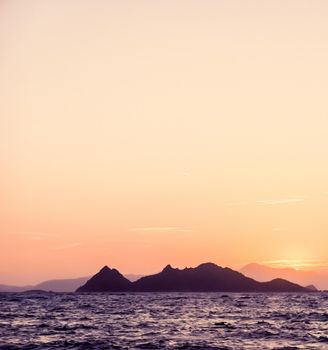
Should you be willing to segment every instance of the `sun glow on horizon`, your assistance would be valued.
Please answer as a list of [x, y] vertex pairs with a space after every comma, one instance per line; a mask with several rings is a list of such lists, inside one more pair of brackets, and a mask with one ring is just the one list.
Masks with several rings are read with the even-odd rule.
[[282, 259], [280, 260], [262, 261], [261, 264], [275, 268], [291, 268], [297, 271], [312, 271], [326, 269], [328, 268], [328, 265], [324, 262], [315, 260], [297, 259]]

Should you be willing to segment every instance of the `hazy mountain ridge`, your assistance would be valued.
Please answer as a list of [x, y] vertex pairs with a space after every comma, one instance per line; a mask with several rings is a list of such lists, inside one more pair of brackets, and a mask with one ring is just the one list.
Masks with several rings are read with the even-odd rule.
[[134, 282], [129, 281], [115, 269], [111, 269], [105, 266], [84, 285], [77, 289], [77, 292], [310, 292], [311, 290], [283, 279], [277, 279], [267, 282], [259, 282], [240, 273], [229, 268], [224, 268], [212, 263], [205, 263], [193, 268], [177, 269], [168, 265], [159, 273], [152, 275], [143, 277]]
[[[60, 279], [47, 280], [35, 285], [17, 286], [2, 284], [0, 284], [0, 292], [23, 292], [31, 290], [39, 290], [57, 292], [73, 292], [82, 285], [86, 283], [92, 276], [87, 276], [87, 277]], [[144, 275], [130, 274], [124, 275], [128, 280], [133, 281], [140, 279]]]
[[282, 278], [295, 283], [305, 286], [312, 285], [321, 290], [328, 289], [328, 271], [324, 270], [320, 271], [308, 271], [296, 270], [292, 268], [276, 268], [261, 264], [255, 263], [251, 263], [246, 265], [242, 268], [239, 271], [245, 275], [261, 282], [265, 282], [277, 278]]
[[35, 285], [19, 286], [6, 285], [2, 284], [0, 286], [0, 292], [23, 292], [31, 290], [39, 290], [57, 292], [72, 292], [76, 290], [79, 286], [87, 281], [91, 277], [89, 276], [85, 277], [76, 278], [68, 279], [57, 279], [44, 281], [40, 283]]
[[90, 276], [86, 277], [85, 277], [70, 279], [58, 279], [45, 281], [38, 284], [34, 287], [36, 289], [48, 291], [59, 292], [70, 292], [74, 291], [77, 287], [75, 286], [78, 286], [84, 283], [86, 283], [86, 281], [90, 279]]
[[10, 285], [0, 284], [0, 292], [22, 292], [27, 290], [32, 289], [35, 287], [33, 286], [16, 286]]

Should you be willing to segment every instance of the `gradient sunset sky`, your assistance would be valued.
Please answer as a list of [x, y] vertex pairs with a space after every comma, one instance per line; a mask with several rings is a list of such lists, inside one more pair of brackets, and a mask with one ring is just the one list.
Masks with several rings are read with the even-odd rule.
[[155, 273], [169, 263], [178, 267], [192, 266], [208, 261], [236, 268], [253, 261], [302, 268], [324, 268], [328, 262], [328, 0], [139, 0], [1, 0], [0, 5], [0, 180], [0, 283], [15, 284], [35, 283], [45, 279], [87, 276], [106, 264], [125, 273]]

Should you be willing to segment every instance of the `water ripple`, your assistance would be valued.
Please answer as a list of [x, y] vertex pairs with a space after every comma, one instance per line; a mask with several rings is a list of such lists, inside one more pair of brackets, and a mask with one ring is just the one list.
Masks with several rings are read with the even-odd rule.
[[3, 293], [0, 296], [0, 350], [65, 349], [81, 350], [86, 349], [164, 349], [168, 350], [179, 349], [209, 349], [213, 350], [256, 349], [288, 350], [295, 349], [328, 349], [328, 296], [322, 293], [304, 294], [291, 294], [185, 293], [85, 294], [81, 295], [53, 293], [45, 294], [25, 294]]

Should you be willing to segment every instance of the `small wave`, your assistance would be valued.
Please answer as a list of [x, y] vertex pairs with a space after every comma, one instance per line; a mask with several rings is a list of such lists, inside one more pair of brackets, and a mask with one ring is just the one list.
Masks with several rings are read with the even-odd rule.
[[[203, 349], [216, 350], [239, 349], [273, 349], [277, 350], [306, 349], [320, 350], [328, 347], [328, 299], [321, 294], [311, 295], [248, 294], [192, 293], [186, 295], [170, 293], [160, 294], [82, 294], [59, 294], [53, 293], [38, 299], [33, 298], [29, 295], [1, 295], [0, 304], [0, 350], [40, 350], [65, 349], [84, 350], [133, 349], [194, 350]], [[308, 305], [318, 305], [312, 310]]]

